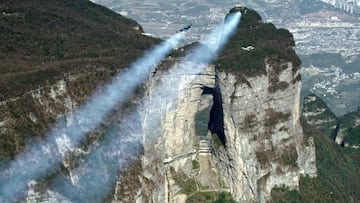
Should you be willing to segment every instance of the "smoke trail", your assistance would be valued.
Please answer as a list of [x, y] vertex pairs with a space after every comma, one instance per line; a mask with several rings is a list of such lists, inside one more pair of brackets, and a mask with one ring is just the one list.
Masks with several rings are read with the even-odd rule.
[[[166, 111], [174, 106], [174, 102], [178, 95], [178, 86], [181, 76], [190, 74], [195, 75], [201, 72], [223, 47], [230, 37], [237, 25], [241, 17], [240, 12], [229, 16], [225, 23], [217, 27], [203, 42], [204, 45], [197, 47], [189, 52], [187, 56], [166, 75], [162, 78], [161, 84], [151, 96], [150, 100], [142, 106], [138, 106], [137, 110], [140, 111], [146, 109], [151, 117], [147, 118], [141, 132], [140, 119], [139, 115], [135, 112], [131, 114], [116, 127], [119, 131], [115, 130], [107, 134], [105, 143], [93, 150], [89, 155], [84, 158], [84, 163], [77, 168], [72, 170], [72, 174], [77, 175], [79, 179], [73, 186], [66, 179], [59, 177], [53, 185], [54, 189], [73, 200], [73, 201], [94, 202], [99, 202], [105, 198], [111, 191], [117, 178], [118, 173], [134, 161], [142, 151], [142, 144], [150, 144], [160, 135], [156, 131], [159, 127], [163, 115]], [[190, 84], [191, 80], [185, 83]]]
[[[153, 135], [160, 134], [154, 132], [160, 124], [163, 115], [176, 105], [175, 101], [181, 91], [181, 88], [186, 89], [195, 78], [191, 76], [195, 76], [202, 72], [208, 65], [224, 47], [234, 32], [240, 20], [241, 16], [240, 11], [229, 15], [226, 19], [225, 23], [218, 26], [211, 34], [201, 41], [201, 45], [190, 51], [184, 59], [179, 64], [174, 66], [166, 77], [167, 80], [161, 80], [159, 90], [154, 92], [147, 102], [147, 106], [152, 108], [145, 108], [148, 112], [145, 114], [149, 115], [144, 122], [144, 132], [152, 132], [154, 133], [144, 135], [144, 142], [151, 143], [155, 141], [157, 137]], [[181, 83], [181, 87], [177, 86]], [[160, 113], [158, 109], [162, 110]]]
[[87, 133], [93, 131], [113, 108], [126, 100], [138, 84], [142, 82], [156, 65], [178, 44], [185, 34], [184, 31], [176, 34], [161, 44], [155, 47], [135, 62], [125, 71], [119, 74], [115, 77], [106, 85], [94, 93], [84, 105], [80, 106], [78, 110], [73, 113], [73, 122], [67, 123], [64, 121], [59, 121], [55, 124], [55, 128], [50, 131], [45, 139], [37, 142], [33, 143], [22, 153], [11, 163], [6, 171], [0, 173], [0, 201], [4, 200], [8, 201], [16, 199], [27, 187], [27, 182], [32, 179], [36, 179], [46, 176], [48, 172], [52, 170], [59, 165], [64, 155], [81, 141]]

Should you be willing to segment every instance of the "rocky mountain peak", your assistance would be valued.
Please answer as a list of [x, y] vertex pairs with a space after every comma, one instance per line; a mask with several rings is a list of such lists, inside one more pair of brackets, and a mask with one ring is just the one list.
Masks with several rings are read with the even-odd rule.
[[[298, 189], [300, 177], [304, 175], [317, 176], [314, 140], [310, 137], [304, 137], [300, 121], [300, 99], [301, 77], [299, 71], [300, 62], [293, 49], [294, 43], [291, 33], [284, 29], [277, 29], [272, 23], [262, 23], [260, 15], [253, 10], [239, 6], [229, 12], [242, 11], [242, 18], [235, 34], [215, 62], [196, 75], [180, 75], [179, 89], [174, 108], [167, 108], [166, 98], [159, 102], [159, 110], [147, 105], [140, 111], [137, 125], [133, 128], [143, 127], [144, 121], [153, 119], [151, 113], [155, 111], [164, 111], [161, 122], [155, 130], [147, 133], [154, 134], [150, 143], [143, 139], [141, 149], [131, 160], [139, 158], [126, 167], [118, 177], [113, 177], [116, 184], [113, 189], [105, 188], [115, 194], [106, 194], [106, 198], [124, 202], [200, 202], [213, 201], [219, 198], [243, 202], [260, 201], [270, 201], [272, 188], [285, 186], [292, 189]], [[68, 17], [66, 28], [80, 28], [89, 34], [73, 38], [63, 33], [53, 39], [54, 35], [49, 35], [50, 40], [59, 40], [60, 51], [70, 49], [67, 45], [73, 42], [86, 47], [88, 39], [91, 50], [98, 50], [96, 54], [76, 51], [56, 57], [57, 52], [56, 47], [50, 47], [50, 56], [46, 55], [47, 40], [39, 39], [32, 35], [40, 44], [25, 51], [25, 55], [38, 47], [47, 66], [38, 66], [40, 59], [28, 61], [26, 56], [22, 63], [23, 68], [30, 64], [33, 70], [20, 72], [26, 76], [33, 75], [43, 78], [34, 85], [26, 79], [23, 85], [29, 84], [24, 92], [15, 96], [8, 90], [3, 90], [10, 95], [1, 104], [2, 113], [0, 118], [1, 136], [7, 143], [16, 143], [8, 146], [17, 153], [21, 150], [26, 136], [43, 133], [53, 120], [65, 115], [66, 122], [74, 122], [71, 112], [74, 111], [96, 85], [102, 83], [118, 70], [116, 66], [123, 67], [139, 53], [157, 40], [145, 37], [131, 27], [121, 23], [123, 19], [103, 8], [86, 1], [53, 1], [58, 7], [51, 6], [49, 10], [40, 9], [47, 2], [38, 0], [33, 3], [48, 16], [55, 15], [54, 19]], [[144, 103], [151, 102], [151, 95], [156, 90], [159, 80], [165, 79], [170, 82], [175, 78], [165, 77], [170, 68], [159, 67], [145, 83], [142, 92]], [[61, 164], [61, 174], [65, 181], [76, 179], [76, 175], [81, 175], [81, 171], [74, 175], [71, 171], [74, 164], [68, 160]], [[96, 144], [106, 133], [101, 132], [112, 122], [111, 117], [89, 136], [89, 144]], [[11, 81], [17, 75], [7, 74], [1, 82], [18, 87], [19, 83]], [[82, 153], [88, 153], [91, 147], [75, 151], [69, 159], [81, 159]], [[47, 179], [39, 191], [44, 191], [45, 199], [54, 194], [46, 190]], [[29, 199], [40, 199], [38, 192], [28, 191]], [[44, 23], [43, 15], [31, 15], [30, 20], [39, 20]], [[52, 74], [44, 74], [48, 66], [57, 70]], [[204, 131], [196, 130], [199, 123], [206, 126]], [[98, 31], [105, 27], [106, 32], [93, 32], [94, 25]], [[125, 61], [117, 60], [117, 55], [111, 53], [119, 53]], [[33, 4], [26, 0], [21, 9]], [[49, 175], [49, 183], [53, 177], [57, 175], [55, 171]], [[90, 9], [79, 16], [76, 11]], [[105, 35], [108, 41], [91, 41], [98, 40]], [[176, 59], [170, 59], [169, 65], [175, 64]], [[7, 17], [1, 17], [2, 23], [7, 22]], [[102, 19], [107, 19], [110, 24], [103, 24]], [[74, 181], [67, 183], [75, 188]], [[20, 37], [27, 33], [18, 32]], [[34, 40], [26, 38], [25, 43]], [[72, 30], [72, 34], [82, 33]], [[110, 22], [120, 23], [114, 26]], [[5, 156], [14, 157], [14, 153]], [[65, 13], [59, 11], [62, 7]], [[112, 49], [105, 49], [107, 45]], [[9, 49], [9, 55], [13, 54]]]
[[[300, 100], [301, 78], [299, 70], [300, 62], [293, 49], [294, 43], [291, 33], [284, 29], [277, 29], [274, 25], [261, 22], [261, 18], [255, 11], [242, 7], [236, 7], [229, 12], [242, 11], [242, 20], [235, 33], [226, 47], [219, 55], [217, 60], [204, 71], [197, 75], [183, 75], [184, 80], [193, 80], [188, 86], [178, 85], [184, 87], [178, 95], [176, 108], [167, 111], [162, 122], [160, 135], [155, 146], [146, 146], [143, 158], [144, 173], [151, 182], [152, 188], [149, 193], [148, 186], [142, 186], [143, 197], [151, 198], [157, 202], [167, 202], [204, 201], [204, 192], [211, 192], [215, 194], [226, 192], [232, 195], [235, 200], [240, 202], [259, 201], [264, 202], [270, 200], [272, 188], [285, 186], [292, 189], [298, 189], [300, 177], [306, 174], [313, 178], [317, 176], [315, 149], [314, 140], [303, 136], [303, 132], [300, 122]], [[148, 91], [154, 91], [150, 89], [163, 74], [158, 72], [149, 80]], [[204, 145], [206, 139], [210, 150]], [[212, 179], [205, 178], [204, 174]], [[207, 125], [207, 131], [203, 129]]]
[[[230, 13], [237, 11], [241, 11], [242, 15], [241, 20], [234, 36], [227, 45], [223, 52], [219, 55], [218, 60], [214, 63], [221, 69], [225, 69], [235, 71], [233, 72], [240, 76], [253, 76], [261, 74], [266, 74], [265, 59], [269, 62], [288, 61], [293, 63], [294, 72], [300, 68], [300, 61], [293, 48], [295, 44], [292, 34], [288, 30], [280, 28], [281, 29], [276, 28], [273, 23], [266, 23], [262, 22], [261, 16], [254, 10], [244, 7], [236, 7], [230, 10]], [[278, 72], [285, 66], [277, 66]]]

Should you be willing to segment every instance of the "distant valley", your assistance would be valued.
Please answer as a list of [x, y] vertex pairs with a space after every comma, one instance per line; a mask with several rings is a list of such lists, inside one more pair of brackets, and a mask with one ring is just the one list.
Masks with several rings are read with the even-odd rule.
[[[244, 5], [257, 10], [266, 22], [273, 22], [276, 26], [288, 29], [293, 33], [296, 43], [296, 50], [301, 59], [304, 73], [303, 90], [304, 95], [312, 92], [324, 99], [335, 114], [340, 115], [356, 110], [360, 99], [360, 80], [356, 75], [360, 70], [360, 12], [359, 1], [354, 1], [353, 5], [342, 3], [345, 1], [332, 1], [288, 0], [284, 1], [272, 0], [265, 0], [247, 1], [249, 0], [219, 2], [209, 1], [168, 1], [164, 3], [158, 0], [146, 1], [133, 1], [129, 2], [108, 0], [93, 0], [96, 2], [105, 5], [121, 14], [125, 15], [139, 22], [146, 32], [157, 37], [165, 38], [185, 26], [193, 24], [193, 28], [188, 37], [189, 41], [197, 41], [219, 22], [227, 11], [236, 4]], [[332, 74], [325, 74], [329, 72], [334, 73], [335, 68], [347, 75], [344, 79]], [[317, 72], [311, 71], [314, 67], [322, 70]], [[318, 81], [323, 81], [320, 85]]]

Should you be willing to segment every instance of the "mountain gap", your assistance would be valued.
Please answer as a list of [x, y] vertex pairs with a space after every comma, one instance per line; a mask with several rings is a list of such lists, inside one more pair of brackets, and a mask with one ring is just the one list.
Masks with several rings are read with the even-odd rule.
[[195, 115], [195, 127], [196, 135], [200, 138], [198, 139], [202, 140], [206, 139], [209, 131], [208, 126], [208, 125], [210, 118], [210, 111], [213, 105], [213, 98], [211, 93], [212, 89], [213, 88], [205, 87], [207, 92], [206, 94], [202, 93], [202, 95], [200, 99], [200, 105], [198, 110]]
[[202, 95], [212, 95], [213, 102], [211, 107], [209, 119], [208, 124], [208, 129], [211, 133], [213, 140], [216, 144], [217, 140], [220, 141], [221, 145], [226, 146], [226, 138], [224, 132], [224, 123], [223, 119], [224, 119], [222, 103], [222, 99], [220, 87], [217, 85], [213, 88], [205, 86], [202, 87], [203, 91]]

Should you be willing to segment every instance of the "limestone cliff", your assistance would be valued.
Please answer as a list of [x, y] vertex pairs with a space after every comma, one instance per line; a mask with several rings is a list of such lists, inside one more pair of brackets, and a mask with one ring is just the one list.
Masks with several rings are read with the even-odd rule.
[[[188, 79], [194, 77], [194, 81], [179, 94], [178, 102], [174, 110], [167, 112], [162, 122], [160, 136], [155, 145], [147, 146], [145, 142], [145, 153], [143, 157], [143, 177], [151, 181], [151, 189], [147, 195], [153, 202], [181, 202], [186, 197], [190, 199], [199, 193], [206, 191], [229, 191], [237, 201], [243, 202], [256, 201], [269, 201], [272, 188], [284, 186], [291, 188], [298, 188], [300, 176], [307, 174], [312, 177], [316, 177], [315, 152], [315, 147], [312, 139], [304, 140], [299, 118], [300, 114], [299, 107], [301, 81], [292, 82], [299, 72], [293, 72], [291, 62], [283, 62], [288, 67], [279, 74], [279, 81], [290, 83], [288, 88], [274, 92], [269, 91], [270, 84], [268, 75], [247, 78], [247, 83], [239, 83], [235, 75], [225, 71], [220, 71], [213, 66], [208, 67], [206, 71], [197, 76], [183, 76]], [[201, 136], [195, 133], [195, 114], [203, 108], [212, 104], [212, 109], [210, 113], [209, 129], [213, 134], [212, 153], [205, 155], [200, 152], [199, 147]], [[183, 187], [188, 187], [184, 182], [191, 180], [198, 186], [185, 192]], [[212, 185], [202, 178], [202, 172], [213, 178]], [[267, 70], [270, 74], [274, 64], [267, 63]], [[193, 167], [195, 161], [201, 163], [199, 168]], [[148, 188], [147, 183], [141, 188]], [[216, 143], [216, 135], [220, 142]], [[211, 97], [205, 95], [209, 93]]]
[[[231, 55], [220, 55], [220, 62], [216, 65], [212, 65], [199, 75], [183, 75], [180, 80], [180, 88], [174, 108], [166, 109], [166, 101], [158, 110], [166, 112], [159, 126], [159, 131], [153, 132], [159, 136], [154, 145], [144, 144], [145, 150], [142, 160], [143, 173], [139, 179], [142, 184], [137, 188], [138, 194], [133, 201], [144, 202], [209, 202], [214, 201], [221, 192], [230, 192], [236, 201], [245, 202], [257, 201], [262, 202], [270, 201], [272, 188], [284, 186], [293, 189], [298, 189], [300, 177], [306, 175], [317, 177], [315, 146], [312, 137], [305, 140], [300, 122], [300, 94], [301, 84], [298, 61], [293, 60], [292, 41], [284, 30], [278, 30], [272, 25], [263, 24], [260, 17], [253, 11], [242, 8], [243, 18], [238, 30], [244, 32], [253, 34], [261, 38], [263, 30], [272, 31], [265, 34], [273, 36], [268, 40], [250, 39], [251, 44], [237, 41], [238, 34], [224, 52], [232, 52]], [[196, 125], [196, 117], [197, 113], [210, 108], [208, 124], [209, 135], [197, 134]], [[148, 89], [150, 96], [156, 83], [166, 73], [159, 71], [148, 81]], [[144, 120], [151, 116], [152, 108], [143, 113]], [[211, 153], [207, 152], [204, 143], [211, 143]], [[240, 50], [233, 47], [240, 44]], [[245, 58], [231, 58], [238, 55]], [[126, 180], [119, 181], [123, 184], [127, 184]], [[206, 196], [210, 192], [216, 196]], [[255, 53], [255, 59], [250, 57]], [[247, 40], [241, 36], [243, 41]]]
[[[226, 141], [224, 150], [220, 150], [216, 155], [219, 160], [218, 168], [224, 175], [226, 181], [229, 185], [230, 190], [237, 200], [244, 201], [250, 201], [254, 200], [264, 202], [270, 199], [271, 189], [276, 186], [279, 187], [284, 185], [290, 188], [298, 188], [299, 184], [299, 179], [301, 175], [308, 174], [313, 177], [316, 176], [315, 153], [315, 147], [312, 139], [304, 140], [299, 118], [300, 118], [299, 106], [301, 81], [292, 82], [298, 73], [293, 71], [292, 63], [288, 62], [284, 62], [284, 64], [266, 64], [267, 75], [250, 78], [247, 78], [247, 83], [237, 83], [236, 77], [232, 73], [221, 72], [219, 79], [222, 91], [224, 119], [224, 133]], [[287, 67], [279, 74], [279, 81], [288, 83], [289, 85], [286, 89], [269, 92], [269, 87], [271, 86], [270, 77], [274, 65], [284, 65]]]
[[[291, 34], [283, 29], [276, 29], [274, 25], [262, 23], [261, 18], [255, 11], [241, 7], [242, 20], [233, 39], [219, 56], [217, 61], [207, 67], [199, 74], [180, 75], [175, 78], [168, 77], [169, 67], [178, 61], [170, 59], [162, 64], [145, 83], [143, 106], [139, 111], [140, 118], [137, 122], [143, 127], [143, 154], [127, 168], [123, 168], [119, 176], [113, 177], [117, 183], [115, 187], [107, 190], [113, 191], [105, 201], [127, 202], [211, 202], [220, 197], [231, 200], [231, 195], [236, 201], [245, 202], [253, 201], [264, 202], [269, 201], [272, 188], [284, 186], [298, 189], [300, 176], [307, 174], [314, 178], [317, 174], [315, 163], [315, 148], [313, 139], [304, 139], [299, 119], [300, 83], [299, 63], [293, 50], [294, 43]], [[114, 60], [115, 56], [107, 57], [92, 59], [67, 59], [53, 64], [54, 68], [81, 63], [81, 69], [75, 68], [66, 69], [51, 80], [35, 84], [39, 89], [31, 89], [17, 97], [5, 98], [0, 104], [0, 135], [10, 140], [4, 142], [11, 148], [0, 152], [8, 157], [13, 157], [22, 150], [24, 143], [15, 143], [32, 135], [42, 135], [56, 119], [63, 118], [68, 122], [74, 122], [71, 112], [79, 106], [96, 86], [104, 81], [118, 70], [114, 66], [123, 67], [127, 62]], [[49, 190], [46, 181], [39, 180], [40, 183], [30, 182], [25, 202], [67, 201], [66, 193], [62, 194]], [[69, 161], [65, 158], [61, 168], [49, 176], [55, 177], [59, 175], [70, 181], [69, 185], [76, 186], [76, 179], [71, 172], [73, 162]], [[159, 82], [171, 83], [178, 82], [178, 88], [164, 94], [158, 88]], [[160, 122], [151, 123], [152, 115], [157, 112], [163, 112]], [[117, 123], [119, 112], [114, 112], [105, 123]], [[153, 95], [160, 94], [163, 99], [154, 106]], [[197, 130], [199, 123], [206, 123], [206, 131]], [[98, 141], [95, 137], [86, 144], [90, 146]], [[167, 93], [175, 95], [175, 101], [169, 100]], [[82, 152], [75, 152], [75, 157], [81, 160]], [[112, 64], [106, 64], [107, 59], [112, 60]], [[141, 48], [134, 44], [138, 53]], [[83, 146], [87, 151], [92, 147]], [[142, 38], [139, 33], [133, 35]], [[98, 136], [100, 132], [91, 133]], [[154, 125], [150, 129], [148, 123]]]

